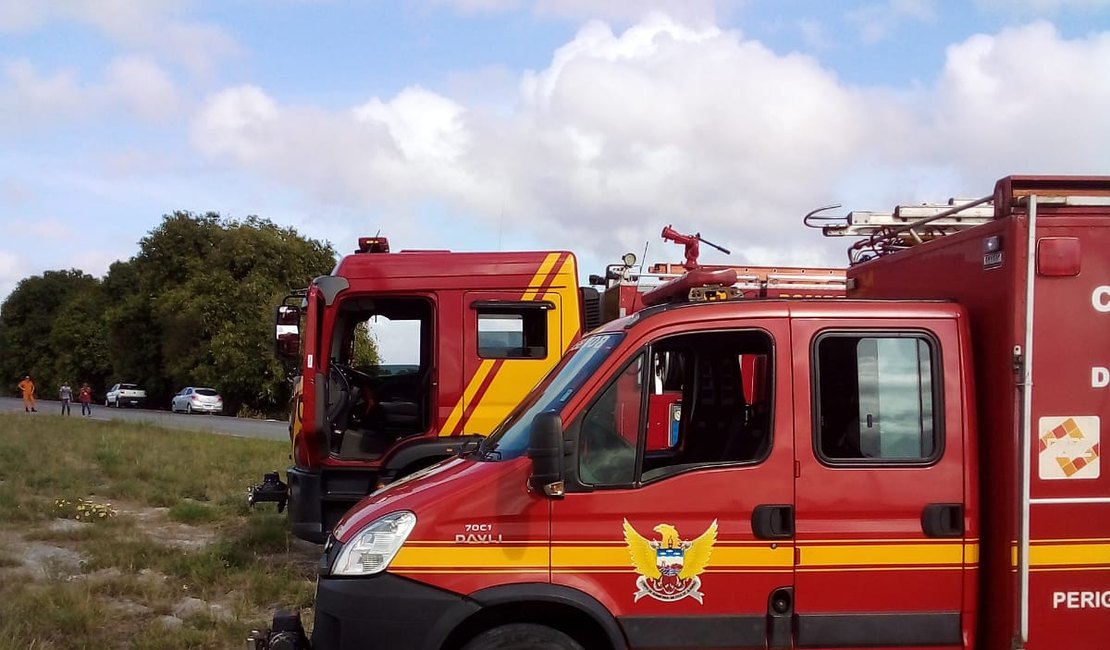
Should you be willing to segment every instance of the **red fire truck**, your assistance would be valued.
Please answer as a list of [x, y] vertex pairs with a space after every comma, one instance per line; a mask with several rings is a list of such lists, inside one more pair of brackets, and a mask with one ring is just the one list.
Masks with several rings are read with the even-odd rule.
[[[288, 486], [274, 472], [249, 492], [249, 502], [273, 501], [283, 508], [288, 501], [291, 530], [303, 539], [322, 543], [336, 521], [357, 501], [383, 483], [449, 457], [491, 431], [550, 369], [582, 332], [597, 326], [598, 291], [578, 286], [574, 255], [565, 251], [535, 252], [455, 253], [447, 251], [404, 251], [392, 254], [384, 237], [360, 238], [358, 250], [342, 259], [331, 275], [317, 278], [307, 290], [290, 295], [277, 310], [276, 341], [278, 354], [295, 364], [297, 374], [290, 428], [292, 465], [287, 471]], [[359, 348], [368, 345], [367, 331], [388, 331], [390, 352], [405, 363], [360, 363]]]
[[[689, 287], [704, 303], [667, 301], [609, 323], [582, 338], [502, 424], [472, 452], [410, 475], [359, 502], [336, 526], [320, 564], [312, 641], [314, 648], [554, 649], [683, 648], [894, 648], [1102, 650], [1110, 637], [1110, 477], [1100, 474], [1100, 426], [1110, 415], [1110, 177], [1009, 177], [999, 181], [992, 196], [951, 206], [911, 206], [886, 215], [855, 213], [825, 227], [826, 234], [865, 235], [852, 249], [847, 300], [714, 300], [723, 294]], [[651, 398], [668, 390], [683, 396], [675, 444], [648, 444]], [[293, 617], [284, 617], [270, 648], [305, 647]]]

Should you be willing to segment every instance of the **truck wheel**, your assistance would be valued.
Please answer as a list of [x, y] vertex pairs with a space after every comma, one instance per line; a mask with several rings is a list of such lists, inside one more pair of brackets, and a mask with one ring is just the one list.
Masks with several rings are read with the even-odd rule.
[[500, 626], [486, 631], [473, 638], [464, 646], [462, 650], [584, 650], [583, 646], [568, 635], [558, 630], [543, 625], [519, 623]]

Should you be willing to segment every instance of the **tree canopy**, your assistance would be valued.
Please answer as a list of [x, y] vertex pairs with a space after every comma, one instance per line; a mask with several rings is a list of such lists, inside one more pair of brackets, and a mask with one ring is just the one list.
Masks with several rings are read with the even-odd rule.
[[273, 308], [290, 289], [307, 286], [312, 278], [330, 272], [336, 261], [331, 245], [299, 235], [296, 231], [254, 216], [238, 221], [212, 213], [173, 212], [141, 240], [135, 257], [113, 264], [102, 281], [79, 271], [52, 271], [22, 280], [4, 303], [0, 317], [0, 374], [12, 384], [26, 373], [36, 378], [40, 394], [50, 396], [62, 380], [91, 383], [98, 395], [117, 380], [142, 384], [154, 405], [168, 405], [169, 397], [186, 385], [202, 385], [218, 389], [225, 398], [225, 410], [273, 413], [283, 409], [289, 389], [284, 370], [272, 353]]

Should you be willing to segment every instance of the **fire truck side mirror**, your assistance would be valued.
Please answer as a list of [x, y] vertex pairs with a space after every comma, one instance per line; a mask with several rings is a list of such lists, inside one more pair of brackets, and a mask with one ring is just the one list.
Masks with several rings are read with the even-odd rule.
[[563, 472], [563, 430], [560, 416], [556, 412], [545, 411], [536, 415], [532, 422], [528, 451], [528, 455], [532, 462], [532, 472], [529, 478], [529, 487], [534, 492], [555, 498], [562, 497], [564, 493]]
[[275, 353], [280, 359], [293, 360], [298, 359], [300, 348], [300, 333], [299, 329], [301, 310], [298, 306], [284, 304], [276, 307], [275, 318]]

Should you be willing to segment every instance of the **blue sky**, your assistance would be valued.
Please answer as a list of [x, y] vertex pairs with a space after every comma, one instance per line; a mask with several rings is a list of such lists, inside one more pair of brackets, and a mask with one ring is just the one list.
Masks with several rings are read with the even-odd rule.
[[661, 245], [657, 232], [666, 223], [732, 247], [734, 263], [841, 264], [845, 242], [826, 242], [800, 225], [802, 213], [835, 201], [851, 209], [888, 209], [899, 203], [985, 196], [1000, 176], [1015, 173], [1110, 173], [1110, 0], [882, 0], [855, 2], [784, 0], [421, 0], [345, 2], [322, 0], [87, 0], [0, 0], [0, 298], [22, 277], [71, 266], [102, 276], [111, 262], [135, 254], [138, 240], [174, 209], [265, 217], [348, 250], [357, 235], [382, 231], [398, 248], [507, 249], [569, 248], [579, 255], [582, 277], [650, 241], [649, 259], [678, 261], [681, 251]]

